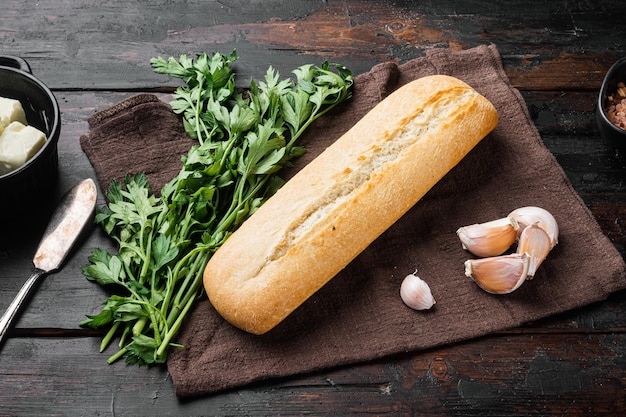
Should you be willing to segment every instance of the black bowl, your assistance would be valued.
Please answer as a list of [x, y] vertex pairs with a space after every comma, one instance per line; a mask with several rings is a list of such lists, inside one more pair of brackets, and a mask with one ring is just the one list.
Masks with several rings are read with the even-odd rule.
[[613, 94], [617, 90], [617, 85], [620, 81], [626, 83], [626, 57], [614, 63], [608, 71], [602, 84], [598, 98], [596, 113], [596, 118], [599, 129], [602, 136], [607, 141], [609, 145], [623, 152], [626, 152], [626, 130], [622, 129], [611, 122], [608, 118], [606, 110], [609, 95]]
[[11, 229], [28, 228], [26, 222], [37, 222], [39, 217], [46, 217], [46, 211], [42, 209], [48, 206], [48, 202], [53, 197], [58, 176], [58, 153], [57, 144], [60, 136], [61, 122], [59, 106], [54, 96], [48, 87], [32, 75], [30, 67], [26, 61], [18, 57], [0, 56], [0, 96], [19, 100], [26, 114], [28, 124], [37, 128], [46, 134], [47, 140], [43, 147], [24, 165], [13, 171], [0, 176], [0, 238], [6, 238]]

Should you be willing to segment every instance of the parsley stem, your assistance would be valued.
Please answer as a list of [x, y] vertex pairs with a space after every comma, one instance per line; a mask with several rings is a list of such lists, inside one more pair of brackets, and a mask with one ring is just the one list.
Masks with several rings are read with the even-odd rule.
[[[119, 349], [123, 348], [126, 343], [126, 340], [128, 336], [131, 331], [131, 328], [127, 326], [126, 326], [123, 331], [119, 341], [118, 344]], [[121, 322], [116, 322], [119, 323]]]
[[[256, 195], [264, 186], [270, 178], [269, 176], [263, 176], [262, 178], [258, 179], [253, 189], [250, 190], [245, 198], [233, 199], [231, 206], [216, 228], [215, 231], [216, 234], [223, 233], [229, 230], [232, 226], [238, 215], [240, 210], [245, 204], [248, 201]], [[246, 184], [246, 179], [241, 178], [238, 185], [242, 186]]]
[[138, 335], [142, 333], [145, 326], [148, 320], [148, 316], [143, 316], [136, 321], [132, 329], [132, 334], [134, 335]]
[[169, 330], [165, 335], [161, 343], [156, 352], [156, 357], [161, 358], [169, 347], [170, 342], [177, 333], [181, 326], [184, 319], [196, 299], [192, 297], [193, 298], [189, 298], [185, 304], [183, 309], [177, 317], [174, 323]]
[[[170, 316], [177, 307], [184, 292], [188, 282], [190, 278], [205, 261], [203, 258], [196, 255], [202, 254], [203, 248], [196, 247], [178, 261], [172, 275], [173, 282], [168, 286], [168, 290], [163, 301], [161, 309], [162, 314], [167, 315], [166, 324], [171, 322]], [[195, 258], [191, 264], [191, 268], [186, 272], [185, 276], [186, 278], [180, 286], [176, 286], [177, 277], [181, 274], [181, 270], [187, 266], [194, 256]], [[176, 290], [176, 295], [173, 301], [175, 306], [170, 309], [170, 304]]]
[[[146, 245], [144, 238], [141, 239], [141, 247], [143, 255], [142, 257], [143, 259], [142, 266], [141, 270], [139, 274], [139, 283], [144, 285], [146, 278], [151, 262], [151, 251], [152, 247], [151, 243], [153, 240], [153, 230], [151, 227], [148, 234], [147, 243]], [[145, 231], [145, 224], [142, 224], [141, 232], [143, 238]]]
[[150, 314], [150, 320], [152, 324], [152, 327], [154, 335], [155, 343], [160, 345], [161, 343], [161, 336], [159, 326], [160, 321], [156, 319], [156, 315], [154, 309], [151, 309]]
[[102, 352], [107, 348], [120, 325], [122, 323], [118, 321], [113, 324], [113, 325], [108, 331], [106, 335], [103, 338], [100, 345], [100, 352]]
[[186, 301], [190, 296], [195, 297], [196, 295], [196, 287], [195, 283], [202, 279], [204, 267], [209, 258], [209, 254], [206, 248], [195, 248], [189, 255], [196, 256], [185, 279], [178, 289], [171, 308], [168, 313], [166, 322], [170, 325], [175, 321], [181, 312], [180, 307], [186, 303]]
[[201, 94], [203, 87], [204, 77], [202, 77], [199, 83], [198, 88], [198, 94], [197, 101], [194, 105], [194, 114], [195, 124], [196, 136], [201, 145], [203, 142], [203, 137], [200, 124], [201, 124], [201, 111], [202, 103], [201, 105], [202, 94]]
[[115, 362], [121, 358], [128, 352], [127, 348], [121, 348], [118, 352], [111, 356], [107, 361], [108, 364], [111, 364]]
[[226, 163], [227, 159], [231, 156], [231, 153], [232, 149], [236, 143], [238, 143], [240, 138], [240, 134], [236, 133], [233, 133], [229, 138], [224, 149], [222, 157], [220, 161], [220, 167], [226, 167]]

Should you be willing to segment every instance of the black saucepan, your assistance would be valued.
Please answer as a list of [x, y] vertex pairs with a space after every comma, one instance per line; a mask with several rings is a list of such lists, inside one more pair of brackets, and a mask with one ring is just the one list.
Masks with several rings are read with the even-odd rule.
[[29, 124], [44, 132], [47, 137], [47, 142], [26, 164], [11, 172], [0, 176], [0, 241], [10, 238], [9, 234], [17, 233], [28, 228], [28, 222], [45, 221], [48, 215], [47, 211], [48, 203], [53, 195], [58, 176], [58, 153], [57, 144], [60, 136], [61, 122], [59, 106], [51, 90], [39, 80], [32, 75], [30, 65], [22, 58], [9, 56], [0, 56], [0, 96], [20, 100]]

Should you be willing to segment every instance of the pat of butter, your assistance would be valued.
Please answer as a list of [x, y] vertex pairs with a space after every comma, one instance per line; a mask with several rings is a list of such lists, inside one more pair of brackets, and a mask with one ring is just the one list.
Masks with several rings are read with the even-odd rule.
[[39, 130], [31, 126], [27, 126], [20, 122], [14, 121], [7, 125], [0, 135], [0, 175], [3, 175], [16, 169], [23, 165], [40, 150], [46, 141], [46, 135]]
[[0, 97], [0, 125], [3, 127], [7, 127], [10, 123], [15, 121], [20, 123], [24, 125], [28, 125], [26, 118], [25, 113], [21, 104], [19, 100], [12, 99], [3, 97]]

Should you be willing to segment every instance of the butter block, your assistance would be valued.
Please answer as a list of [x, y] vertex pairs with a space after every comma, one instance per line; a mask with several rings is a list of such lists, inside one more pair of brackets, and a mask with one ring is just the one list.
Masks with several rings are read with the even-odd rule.
[[12, 122], [19, 122], [24, 125], [28, 125], [26, 118], [25, 113], [21, 104], [19, 100], [12, 99], [3, 97], [0, 97], [0, 125], [4, 127], [8, 126]]
[[31, 126], [24, 125], [23, 123], [17, 121], [13, 121], [6, 126], [0, 135], [0, 175], [3, 175], [16, 169], [23, 165], [39, 151], [45, 143], [47, 139], [45, 134], [39, 130]]

